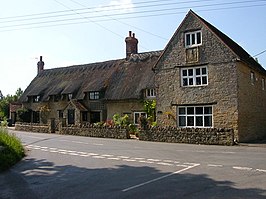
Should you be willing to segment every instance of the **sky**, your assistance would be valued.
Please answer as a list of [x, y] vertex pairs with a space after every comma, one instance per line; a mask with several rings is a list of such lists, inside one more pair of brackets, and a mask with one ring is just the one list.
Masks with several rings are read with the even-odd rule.
[[95, 1], [89, 0], [47, 0], [43, 1], [31, 0], [11, 0], [5, 1], [1, 0], [0, 15], [0, 89], [5, 97], [9, 94], [14, 95], [18, 87], [24, 91], [37, 74], [37, 63], [42, 55], [46, 69], [98, 62], [117, 59], [125, 58], [125, 39], [130, 31], [134, 32], [139, 42], [139, 52], [163, 50], [170, 39], [190, 9], [195, 12], [231, 38], [246, 50], [251, 56], [255, 55], [261, 65], [266, 69], [266, 0], [174, 0], [99, 0]]

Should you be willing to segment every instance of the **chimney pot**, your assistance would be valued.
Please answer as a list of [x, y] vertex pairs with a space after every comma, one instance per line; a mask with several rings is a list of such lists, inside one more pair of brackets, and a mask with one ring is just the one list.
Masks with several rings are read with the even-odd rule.
[[129, 31], [129, 37], [132, 37], [132, 31]]

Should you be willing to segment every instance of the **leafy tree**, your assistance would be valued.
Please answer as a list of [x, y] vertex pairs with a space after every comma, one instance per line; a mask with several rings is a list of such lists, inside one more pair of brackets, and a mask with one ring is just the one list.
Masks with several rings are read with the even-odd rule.
[[23, 93], [22, 89], [20, 88], [18, 88], [15, 95], [12, 95], [2, 96], [2, 98], [0, 98], [0, 120], [4, 120], [8, 118], [9, 116], [9, 104], [13, 102], [16, 102]]

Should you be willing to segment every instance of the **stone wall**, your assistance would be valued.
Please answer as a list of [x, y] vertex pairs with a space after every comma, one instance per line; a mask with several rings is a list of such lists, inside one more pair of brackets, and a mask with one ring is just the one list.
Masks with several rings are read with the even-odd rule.
[[174, 143], [182, 143], [195, 144], [218, 145], [233, 145], [234, 143], [234, 134], [233, 129], [217, 128], [186, 128], [166, 127], [154, 127], [149, 129], [143, 130], [141, 130], [139, 135], [139, 139], [145, 141], [167, 142]]
[[45, 133], [50, 133], [48, 125], [39, 124], [33, 123], [24, 123], [16, 122], [15, 126], [15, 130], [22, 131], [30, 132]]
[[59, 134], [72, 135], [84, 136], [93, 137], [106, 138], [125, 139], [129, 138], [129, 133], [127, 129], [118, 127], [76, 127], [72, 126], [74, 127], [60, 127], [59, 130]]

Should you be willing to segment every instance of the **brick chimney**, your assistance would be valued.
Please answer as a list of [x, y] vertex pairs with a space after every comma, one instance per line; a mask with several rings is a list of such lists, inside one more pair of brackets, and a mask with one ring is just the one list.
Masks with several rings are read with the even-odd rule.
[[42, 60], [42, 56], [40, 56], [40, 59], [37, 64], [37, 74], [38, 74], [42, 71], [44, 70], [44, 62]]
[[125, 38], [126, 46], [126, 56], [127, 60], [129, 58], [131, 54], [135, 54], [138, 53], [138, 41], [135, 37], [135, 33], [132, 34], [132, 31], [129, 31], [129, 36]]

